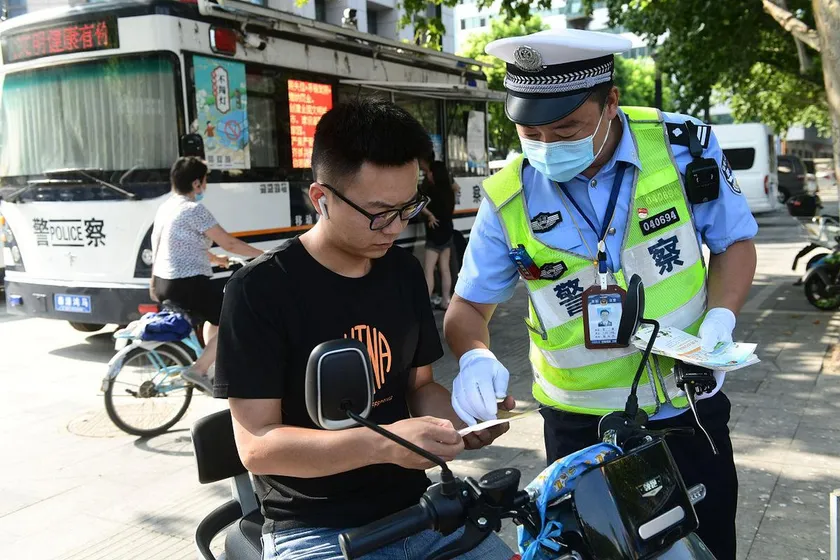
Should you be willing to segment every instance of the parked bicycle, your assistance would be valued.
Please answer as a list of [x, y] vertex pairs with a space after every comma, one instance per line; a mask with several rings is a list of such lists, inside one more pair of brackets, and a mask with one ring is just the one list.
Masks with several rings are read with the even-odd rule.
[[[102, 380], [101, 389], [104, 394], [105, 408], [109, 418], [121, 430], [131, 435], [150, 437], [164, 433], [183, 417], [191, 402], [195, 385], [182, 378], [180, 374], [197, 360], [205, 347], [201, 337], [202, 323], [191, 319], [189, 312], [168, 301], [163, 301], [157, 313], [150, 313], [131, 325], [114, 333], [116, 354], [109, 362], [106, 376]], [[243, 267], [245, 260], [231, 258], [231, 269]]]

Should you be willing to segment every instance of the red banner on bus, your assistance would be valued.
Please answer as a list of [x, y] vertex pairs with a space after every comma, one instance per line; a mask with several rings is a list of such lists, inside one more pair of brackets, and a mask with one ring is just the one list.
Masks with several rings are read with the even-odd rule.
[[311, 158], [315, 129], [322, 115], [332, 108], [332, 85], [294, 80], [288, 80], [288, 86], [292, 155], [292, 168], [309, 168], [311, 164]]

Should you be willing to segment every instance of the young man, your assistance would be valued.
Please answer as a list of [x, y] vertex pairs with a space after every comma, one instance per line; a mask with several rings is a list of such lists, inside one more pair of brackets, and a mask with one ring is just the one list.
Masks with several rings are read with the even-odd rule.
[[[263, 533], [264, 558], [341, 559], [337, 536], [345, 529], [361, 526], [418, 503], [429, 482], [423, 470], [433, 466], [415, 454], [364, 428], [331, 432], [315, 429], [305, 409], [304, 384], [306, 363], [312, 349], [326, 340], [350, 337], [367, 344], [377, 379], [371, 419], [432, 453], [452, 461], [462, 450], [484, 446], [507, 430], [507, 426], [462, 439], [456, 430], [465, 425], [451, 408], [449, 392], [434, 381], [430, 364], [442, 357], [442, 349], [428, 297], [423, 271], [416, 258], [393, 244], [410, 219], [421, 211], [427, 201], [417, 192], [418, 158], [432, 150], [427, 132], [407, 112], [390, 103], [363, 101], [338, 106], [323, 116], [316, 129], [312, 159], [315, 182], [310, 186], [309, 199], [321, 216], [314, 228], [258, 259], [234, 275], [226, 288], [219, 339], [215, 396], [229, 399], [238, 449], [244, 465], [253, 473], [266, 522]], [[435, 532], [427, 531], [381, 550], [370, 558], [420, 558], [458, 538], [459, 532], [445, 539]], [[493, 534], [466, 558], [508, 559], [513, 553]]]

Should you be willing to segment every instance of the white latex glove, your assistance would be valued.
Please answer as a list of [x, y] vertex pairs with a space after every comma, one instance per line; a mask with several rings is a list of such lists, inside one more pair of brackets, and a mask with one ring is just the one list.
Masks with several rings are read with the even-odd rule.
[[509, 372], [496, 358], [493, 353], [486, 349], [474, 349], [464, 354], [459, 361], [460, 371], [453, 382], [452, 399], [452, 406], [459, 417], [466, 423], [471, 426], [479, 422], [497, 418], [497, 398], [501, 399], [507, 396], [509, 377]]
[[701, 350], [711, 352], [719, 342], [729, 343], [733, 341], [732, 336], [736, 323], [736, 319], [734, 313], [730, 310], [726, 308], [713, 308], [707, 312], [705, 319], [701, 325], [698, 333], [701, 340]]

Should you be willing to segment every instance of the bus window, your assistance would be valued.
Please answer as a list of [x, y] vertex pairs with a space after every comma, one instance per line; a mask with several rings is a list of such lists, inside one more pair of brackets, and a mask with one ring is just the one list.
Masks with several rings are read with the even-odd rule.
[[250, 158], [251, 166], [257, 168], [275, 168], [279, 166], [278, 147], [278, 133], [277, 100], [275, 76], [251, 72], [246, 74], [246, 82], [248, 98], [248, 113], [250, 148]]
[[[335, 79], [268, 66], [248, 63], [238, 63], [244, 65], [245, 81], [245, 111], [247, 115], [247, 162], [237, 167], [213, 166], [213, 154], [208, 153], [208, 160], [213, 170], [212, 181], [299, 181], [308, 186], [311, 181], [309, 154], [318, 114], [332, 107], [336, 88]], [[190, 68], [192, 75], [192, 87], [189, 94], [192, 128], [205, 137], [205, 151], [214, 142], [207, 143], [208, 133], [217, 137], [224, 132], [215, 128], [205, 128], [196, 117], [196, 70], [207, 57], [194, 57]], [[237, 62], [223, 61], [232, 67]], [[206, 63], [203, 71], [208, 72]]]
[[481, 176], [487, 174], [486, 112], [486, 106], [485, 102], [452, 102], [446, 101], [446, 127], [447, 163], [454, 177]]
[[46, 171], [65, 168], [114, 170], [143, 169], [168, 169], [177, 153], [181, 118], [178, 110], [173, 59], [163, 55], [106, 58], [7, 74], [3, 84], [0, 137], [13, 140], [4, 144], [0, 158], [0, 177], [39, 175]]
[[421, 98], [403, 94], [394, 94], [394, 103], [407, 111], [419, 121], [429, 134], [432, 140], [435, 150], [436, 159], [442, 160], [444, 159], [442, 139], [440, 133], [440, 106], [441, 101], [427, 98]]

